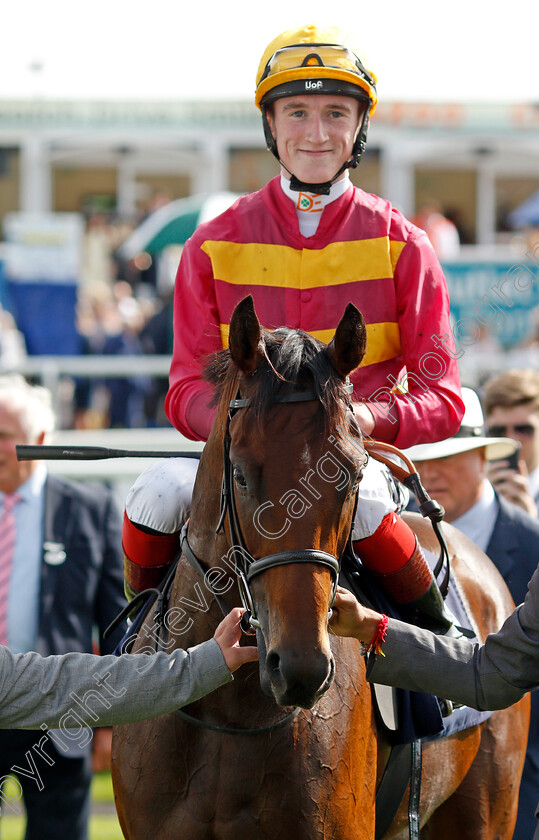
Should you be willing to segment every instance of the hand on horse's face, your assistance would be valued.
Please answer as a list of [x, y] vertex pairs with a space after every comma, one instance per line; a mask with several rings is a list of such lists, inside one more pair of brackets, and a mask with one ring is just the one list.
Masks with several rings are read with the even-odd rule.
[[220, 647], [228, 667], [232, 673], [242, 665], [247, 662], [258, 660], [258, 651], [256, 646], [240, 646], [239, 642], [242, 635], [242, 630], [240, 626], [240, 621], [245, 609], [240, 608], [233, 608], [227, 616], [223, 619], [215, 630], [214, 637]]
[[338, 586], [335, 600], [332, 610], [332, 614], [329, 624], [331, 629], [336, 635], [354, 637], [366, 643], [370, 642], [376, 631], [382, 616], [375, 612], [362, 606], [351, 592], [344, 588]]

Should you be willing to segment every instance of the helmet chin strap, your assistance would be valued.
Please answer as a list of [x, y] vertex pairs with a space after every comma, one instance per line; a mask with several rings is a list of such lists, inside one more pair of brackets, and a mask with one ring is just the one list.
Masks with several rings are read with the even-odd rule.
[[269, 148], [277, 159], [280, 165], [287, 171], [290, 176], [290, 189], [294, 191], [303, 192], [307, 192], [320, 195], [329, 195], [332, 185], [343, 172], [348, 168], [356, 168], [365, 149], [366, 143], [366, 138], [369, 122], [369, 118], [370, 106], [367, 106], [364, 112], [360, 127], [356, 138], [354, 144], [352, 157], [342, 165], [336, 174], [328, 181], [320, 183], [310, 183], [299, 180], [284, 164], [279, 157], [276, 140], [271, 133], [267, 119], [264, 113], [264, 128]]
[[290, 174], [290, 189], [294, 191], [308, 192], [313, 194], [324, 195], [329, 195], [332, 185], [343, 172], [349, 167], [356, 167], [358, 162], [351, 159], [341, 166], [339, 170], [331, 180], [321, 183], [312, 183], [304, 182], [300, 180], [284, 166], [280, 160], [282, 167]]

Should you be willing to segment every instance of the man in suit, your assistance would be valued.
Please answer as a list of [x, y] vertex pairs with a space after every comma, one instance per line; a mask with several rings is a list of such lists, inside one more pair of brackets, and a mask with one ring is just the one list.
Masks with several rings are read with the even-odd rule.
[[[29, 385], [21, 376], [0, 376], [0, 499], [2, 506], [0, 525], [0, 643], [7, 644], [16, 654], [34, 650], [45, 656], [73, 651], [91, 652], [95, 632], [101, 653], [111, 653], [123, 633], [121, 626], [109, 640], [103, 641], [103, 631], [124, 606], [120, 513], [108, 489], [65, 481], [49, 475], [42, 461], [17, 461], [16, 444], [42, 444], [54, 425], [49, 391], [43, 388]], [[72, 840], [86, 840], [89, 811], [89, 797], [92, 768], [90, 743], [82, 747], [70, 739], [50, 736], [55, 746], [50, 763], [43, 759], [38, 769], [44, 785], [36, 785], [35, 777], [21, 777], [27, 815], [27, 840], [68, 837]], [[36, 737], [22, 731], [2, 731], [0, 735], [0, 775], [4, 775], [14, 765], [25, 766], [25, 757]], [[107, 733], [97, 729], [97, 739]]]
[[489, 470], [489, 479], [495, 486], [498, 493], [526, 510], [533, 516], [537, 516], [539, 508], [539, 373], [531, 368], [508, 370], [494, 377], [486, 383], [483, 394], [483, 402], [489, 434], [496, 436], [507, 435], [517, 440], [520, 444], [518, 470], [511, 469], [509, 463], [493, 464]]
[[[427, 493], [444, 507], [446, 520], [463, 532], [487, 554], [497, 567], [507, 584], [515, 603], [520, 604], [525, 598], [528, 583], [536, 568], [539, 555], [539, 521], [497, 493], [487, 478], [488, 463], [506, 458], [517, 450], [518, 444], [512, 439], [501, 437], [485, 437], [483, 413], [478, 396], [472, 389], [462, 388], [462, 394], [465, 405], [465, 413], [458, 433], [453, 438], [430, 444], [418, 445], [405, 451], [415, 464]], [[533, 695], [528, 746], [519, 797], [519, 808], [514, 840], [529, 840], [534, 829], [533, 811], [539, 786], [539, 695]]]

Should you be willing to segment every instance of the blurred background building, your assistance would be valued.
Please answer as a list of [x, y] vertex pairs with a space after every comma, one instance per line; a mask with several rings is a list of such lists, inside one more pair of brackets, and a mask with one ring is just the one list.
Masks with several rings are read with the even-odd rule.
[[[0, 101], [0, 220], [11, 211], [48, 212], [112, 213], [126, 222], [136, 222], [156, 200], [173, 199], [195, 194], [229, 190], [241, 193], [260, 188], [277, 169], [277, 164], [265, 151], [259, 113], [250, 102], [75, 102], [38, 100]], [[405, 215], [412, 216], [426, 203], [435, 199], [458, 227], [463, 244], [490, 245], [507, 243], [511, 236], [509, 214], [539, 189], [539, 106], [528, 104], [469, 103], [465, 104], [393, 103], [380, 103], [371, 126], [367, 151], [359, 169], [352, 174], [354, 182], [391, 200]]]

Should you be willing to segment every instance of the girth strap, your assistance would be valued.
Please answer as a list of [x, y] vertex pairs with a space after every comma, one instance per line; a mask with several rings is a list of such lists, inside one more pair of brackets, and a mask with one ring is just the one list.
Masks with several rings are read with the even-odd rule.
[[409, 782], [410, 784], [408, 811], [409, 835], [410, 840], [419, 840], [419, 808], [421, 781], [422, 759], [422, 745], [420, 739], [410, 743], [398, 744], [393, 746], [376, 795], [375, 826], [375, 840], [383, 840], [392, 823], [401, 803]]

